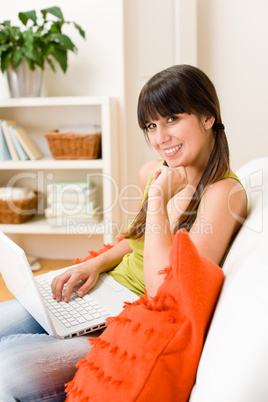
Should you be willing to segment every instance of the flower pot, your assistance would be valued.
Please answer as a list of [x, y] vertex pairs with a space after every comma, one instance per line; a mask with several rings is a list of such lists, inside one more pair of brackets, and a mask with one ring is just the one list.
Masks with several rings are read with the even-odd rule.
[[35, 65], [35, 70], [31, 70], [28, 65], [24, 58], [15, 72], [11, 65], [8, 68], [7, 72], [7, 76], [10, 94], [11, 98], [28, 97], [36, 97], [40, 96], [43, 72], [41, 68]]

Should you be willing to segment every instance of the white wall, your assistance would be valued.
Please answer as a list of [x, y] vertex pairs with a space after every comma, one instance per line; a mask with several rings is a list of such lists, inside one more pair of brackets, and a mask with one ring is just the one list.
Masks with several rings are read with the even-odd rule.
[[147, 160], [160, 157], [157, 153], [146, 144], [143, 134], [138, 126], [136, 113], [138, 97], [141, 89], [148, 79], [156, 73], [174, 64], [186, 62], [192, 64], [196, 64], [197, 51], [196, 46], [196, 0], [157, 0], [157, 8], [155, 0], [124, 0], [124, 64], [125, 68], [124, 101], [125, 138], [126, 142], [124, 155], [126, 170], [122, 179], [124, 184], [137, 182], [139, 167]]
[[232, 166], [236, 169], [251, 159], [268, 155], [268, 128], [267, 124], [268, 94], [268, 2], [264, 0], [197, 0], [198, 8], [198, 64], [212, 79], [217, 89], [222, 108], [222, 116], [225, 124], [230, 147]]
[[[118, 143], [121, 166], [121, 174], [120, 181], [122, 187], [128, 183], [137, 184], [138, 169], [147, 159], [158, 156], [150, 151], [137, 124], [136, 111], [138, 94], [142, 86], [151, 75], [173, 64], [183, 62], [196, 64], [196, 13], [195, 0], [77, 0], [76, 4], [58, 0], [57, 5], [61, 7], [66, 19], [75, 21], [85, 29], [87, 38], [85, 42], [71, 26], [67, 31], [78, 48], [78, 54], [69, 56], [69, 67], [65, 76], [58, 67], [56, 75], [48, 68], [45, 72], [43, 89], [42, 94], [48, 96], [81, 95], [106, 95], [118, 97], [119, 102], [118, 115], [119, 145]], [[1, 19], [10, 19], [16, 23], [18, 11], [27, 11], [31, 9], [38, 9], [34, 0], [25, 0], [22, 7], [20, 0], [14, 0], [0, 9]], [[0, 97], [4, 98], [9, 96], [5, 77], [0, 74]], [[56, 4], [53, 0], [48, 0], [42, 3], [42, 9]], [[130, 203], [129, 209], [135, 209], [134, 204]], [[131, 195], [130, 191], [124, 195]]]
[[[153, 155], [147, 150], [136, 121], [136, 103], [139, 90], [149, 75], [171, 64], [183, 62], [195, 63], [192, 53], [188, 54], [186, 49], [191, 49], [195, 36], [194, 19], [183, 15], [194, 15], [194, 0], [78, 0], [74, 3], [61, 0], [45, 0], [40, 8], [58, 4], [62, 9], [66, 19], [74, 20], [86, 30], [88, 40], [84, 41], [71, 27], [69, 33], [79, 50], [77, 55], [70, 55], [68, 72], [65, 76], [60, 70], [55, 74], [49, 71], [45, 75], [45, 83], [43, 93], [50, 96], [59, 95], [111, 95], [119, 98], [119, 127], [120, 139], [119, 148], [122, 161], [121, 180], [123, 184], [136, 181], [137, 172], [140, 165]], [[267, 155], [268, 139], [266, 124], [266, 117], [268, 81], [268, 53], [267, 49], [268, 27], [268, 2], [264, 0], [197, 0], [197, 35], [198, 65], [211, 77], [217, 88], [222, 108], [222, 113], [229, 141], [233, 168], [236, 169], [253, 158]], [[13, 0], [0, 6], [0, 20], [9, 18], [15, 20], [18, 11], [25, 11], [33, 8], [39, 9], [35, 0]], [[0, 73], [0, 98], [8, 97], [8, 92], [5, 78]], [[180, 7], [185, 8], [180, 15]]]
[[[69, 59], [69, 67], [65, 75], [58, 67], [56, 75], [48, 66], [46, 71], [44, 83], [43, 94], [48, 96], [83, 95], [107, 95], [116, 96], [121, 95], [122, 91], [122, 45], [123, 41], [122, 26], [122, 0], [76, 0], [76, 2], [68, 2], [64, 0], [46, 0], [41, 2], [37, 2], [33, 0], [13, 0], [9, 2], [5, 2], [0, 5], [0, 15], [1, 21], [5, 19], [11, 19], [12, 23], [19, 22], [17, 15], [19, 11], [28, 11], [32, 9], [38, 10], [56, 5], [60, 7], [66, 20], [75, 21], [86, 31], [86, 42], [71, 25], [63, 28], [63, 31], [69, 34], [74, 43], [77, 45], [78, 51], [75, 55], [71, 53]], [[0, 73], [0, 94], [1, 98], [9, 96], [5, 79]]]

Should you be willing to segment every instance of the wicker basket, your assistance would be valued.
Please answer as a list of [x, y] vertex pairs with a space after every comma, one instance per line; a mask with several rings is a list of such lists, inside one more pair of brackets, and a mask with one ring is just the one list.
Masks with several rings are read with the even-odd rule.
[[80, 133], [67, 132], [65, 133], [56, 131], [45, 132], [45, 137], [46, 137], [52, 154], [55, 159], [94, 159], [98, 158], [100, 154], [101, 136], [101, 132], [91, 133], [86, 134]]
[[17, 200], [12, 200], [14, 199], [4, 200], [0, 199], [0, 223], [14, 224], [18, 224], [23, 223], [30, 219], [36, 212], [37, 202], [37, 193], [34, 197]]

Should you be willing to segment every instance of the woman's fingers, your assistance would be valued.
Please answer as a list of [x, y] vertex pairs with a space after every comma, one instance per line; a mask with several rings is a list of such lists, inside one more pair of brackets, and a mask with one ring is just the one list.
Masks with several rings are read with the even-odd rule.
[[157, 179], [161, 173], [162, 169], [161, 171], [161, 167], [158, 168], [158, 170], [157, 168], [153, 174], [153, 178], [152, 176], [153, 182], [156, 180], [157, 180]]
[[188, 182], [185, 167], [181, 166], [175, 168], [171, 168], [166, 166], [161, 166], [157, 168], [153, 175], [153, 179], [152, 184], [149, 191], [150, 194], [159, 192], [163, 197], [168, 199], [166, 201], [171, 198], [177, 193], [187, 186]]
[[97, 276], [95, 279], [93, 276], [89, 276], [88, 278], [78, 290], [77, 293], [79, 297], [83, 297], [91, 288], [93, 288], [97, 280]]
[[77, 291], [78, 296], [82, 297], [85, 294], [94, 286], [98, 278], [98, 274], [94, 274], [93, 272], [88, 272], [82, 267], [78, 267], [76, 268], [72, 268], [57, 276], [52, 280], [51, 287], [53, 298], [57, 300], [58, 302], [62, 300], [63, 290], [64, 287], [64, 301], [67, 302], [69, 301], [72, 291], [74, 287], [78, 282], [82, 280], [83, 284]]
[[52, 280], [51, 287], [53, 298], [57, 300], [58, 302], [62, 300], [62, 296], [64, 285], [66, 284], [64, 292], [64, 300], [67, 301], [69, 300], [72, 290], [75, 285], [81, 278], [81, 277], [78, 272], [77, 272], [73, 269], [71, 269], [64, 272], [64, 273], [57, 276]]
[[71, 274], [69, 270], [66, 271], [66, 272], [57, 276], [52, 280], [51, 285], [52, 295], [55, 300], [60, 301], [62, 300], [62, 293], [64, 285], [68, 280]]
[[67, 302], [69, 301], [72, 291], [74, 287], [80, 279], [80, 275], [76, 274], [78, 273], [73, 273], [71, 277], [68, 280], [65, 287], [64, 292], [64, 301]]

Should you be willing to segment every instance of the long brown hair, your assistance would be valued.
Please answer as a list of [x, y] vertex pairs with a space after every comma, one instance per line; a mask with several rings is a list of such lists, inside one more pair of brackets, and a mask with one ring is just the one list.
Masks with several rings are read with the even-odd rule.
[[[174, 233], [181, 228], [185, 228], [189, 231], [194, 223], [202, 196], [207, 187], [221, 179], [225, 173], [230, 171], [229, 160], [229, 149], [227, 139], [223, 128], [217, 129], [217, 124], [222, 123], [219, 102], [217, 94], [214, 85], [204, 72], [197, 68], [189, 65], [175, 65], [154, 75], [145, 85], [141, 91], [138, 102], [138, 119], [139, 125], [144, 132], [147, 142], [149, 142], [147, 125], [149, 121], [159, 120], [159, 116], [166, 118], [180, 113], [195, 114], [199, 119], [203, 116], [211, 116], [215, 118], [215, 123], [213, 127], [215, 140], [213, 148], [207, 165], [186, 210], [179, 218], [174, 229]], [[145, 229], [148, 199], [148, 197], [143, 204], [134, 221], [125, 235], [126, 238], [141, 239], [145, 236]]]

